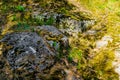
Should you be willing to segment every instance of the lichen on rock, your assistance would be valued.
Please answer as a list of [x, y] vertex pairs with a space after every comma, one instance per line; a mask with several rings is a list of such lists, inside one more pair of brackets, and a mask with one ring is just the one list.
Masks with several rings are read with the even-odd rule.
[[[39, 35], [35, 32], [16, 32], [5, 35], [3, 39], [0, 40], [0, 42], [4, 43], [4, 46], [2, 46], [7, 48], [6, 49], [2, 51], [5, 58], [6, 58], [11, 67], [11, 70], [26, 71], [28, 72], [28, 76], [30, 72], [31, 73], [37, 72], [41, 74], [41, 76], [44, 75], [44, 71], [46, 74], [56, 62], [57, 56], [60, 54], [58, 49], [62, 47], [62, 49], [66, 49], [69, 45], [68, 42], [68, 38], [58, 30], [52, 26], [49, 26], [49, 29], [48, 26], [43, 26], [45, 27], [40, 27], [41, 30], [48, 30], [46, 31], [53, 33], [48, 37], [55, 36], [57, 38], [57, 36], [61, 35], [64, 37], [60, 37], [59, 40], [56, 40], [57, 41], [50, 39], [52, 40], [47, 40], [45, 37], [45, 35], [43, 36], [39, 34]], [[9, 47], [10, 45], [12, 47]], [[7, 49], [8, 46], [9, 48]]]

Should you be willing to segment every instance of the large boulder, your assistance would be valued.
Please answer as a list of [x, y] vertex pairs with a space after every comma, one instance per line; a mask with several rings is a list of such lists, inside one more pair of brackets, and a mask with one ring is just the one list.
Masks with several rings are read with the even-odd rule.
[[[16, 70], [21, 71], [28, 72], [28, 74], [30, 73], [37, 72], [41, 74], [41, 77], [44, 73], [46, 74], [50, 74], [48, 73], [50, 69], [56, 62], [56, 60], [59, 54], [62, 54], [63, 49], [65, 49], [69, 46], [68, 39], [68, 38], [53, 26], [40, 26], [38, 27], [37, 28], [38, 32], [16, 32], [5, 35], [3, 39], [0, 41], [4, 43], [4, 47], [3, 54], [4, 56], [7, 60], [10, 65], [12, 70]], [[8, 47], [10, 48], [7, 48]]]

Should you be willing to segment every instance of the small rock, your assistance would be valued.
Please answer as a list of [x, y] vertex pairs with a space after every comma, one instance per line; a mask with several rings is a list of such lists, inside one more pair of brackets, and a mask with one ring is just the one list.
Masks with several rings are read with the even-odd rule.
[[102, 37], [102, 39], [96, 42], [96, 47], [97, 49], [102, 48], [107, 46], [109, 42], [112, 42], [113, 40], [111, 36], [106, 36]]
[[109, 36], [106, 36], [102, 37], [102, 41], [107, 41], [112, 42], [113, 41], [112, 37], [108, 35]]
[[96, 48], [102, 48], [107, 46], [108, 44], [108, 42], [106, 41], [97, 41], [96, 44]]

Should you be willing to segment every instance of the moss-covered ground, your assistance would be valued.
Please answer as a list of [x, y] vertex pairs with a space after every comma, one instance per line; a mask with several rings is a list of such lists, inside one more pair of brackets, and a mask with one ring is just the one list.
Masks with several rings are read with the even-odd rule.
[[[82, 76], [84, 80], [118, 80], [118, 76], [114, 71], [113, 66], [112, 68], [112, 63], [115, 57], [114, 56], [114, 50], [120, 46], [115, 44], [120, 41], [120, 0], [33, 0], [0, 0], [0, 21], [1, 37], [8, 33], [15, 31], [33, 31], [33, 27], [30, 26], [36, 26], [46, 24], [52, 24], [53, 20], [54, 19], [51, 19], [47, 22], [45, 23], [41, 20], [35, 20], [31, 17], [33, 12], [37, 10], [41, 7], [42, 9], [39, 13], [50, 12], [54, 13], [55, 12], [63, 14], [77, 20], [87, 20], [92, 19], [96, 20], [96, 24], [90, 28], [92, 29], [90, 30], [97, 30], [98, 32], [93, 36], [90, 35], [86, 36], [82, 33], [79, 34], [78, 38], [70, 37], [70, 44], [71, 48], [69, 52], [68, 58], [69, 64], [73, 61], [77, 63], [76, 69], [77, 68], [78, 69], [78, 73]], [[112, 36], [113, 40], [113, 42], [108, 44], [109, 45], [105, 48], [101, 49], [97, 51], [94, 51], [96, 41], [101, 39], [104, 35], [108, 35]], [[16, 27], [17, 24], [17, 29]]]

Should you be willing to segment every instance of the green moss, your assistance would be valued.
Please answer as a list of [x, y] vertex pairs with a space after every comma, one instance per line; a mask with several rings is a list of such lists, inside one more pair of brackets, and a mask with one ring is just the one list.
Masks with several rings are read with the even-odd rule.
[[30, 25], [24, 22], [18, 22], [18, 23], [14, 25], [9, 29], [12, 30], [15, 32], [19, 32], [24, 31], [22, 32], [28, 31], [26, 32], [34, 30], [33, 29]]
[[22, 5], [18, 5], [16, 8], [16, 10], [21, 12], [25, 11], [25, 9]]
[[46, 25], [53, 25], [53, 24], [55, 21], [54, 17], [52, 15], [51, 17], [47, 19], [44, 23]]
[[[120, 20], [120, 10], [119, 6], [120, 4], [120, 0], [93, 0], [95, 1], [89, 0], [76, 0], [80, 2], [79, 8], [78, 6], [77, 9], [84, 7], [83, 9], [85, 9], [92, 12], [91, 13], [90, 15], [84, 12], [72, 12], [74, 9], [73, 5], [68, 3], [66, 0], [35, 0], [33, 4], [38, 3], [43, 9], [44, 10], [40, 12], [42, 13], [50, 11], [51, 12], [57, 12], [63, 14], [72, 18], [72, 19], [79, 20], [89, 20], [94, 17], [97, 21], [97, 23], [91, 28], [94, 29], [99, 29], [97, 35], [92, 38], [91, 36], [87, 37], [83, 36], [85, 34], [81, 34], [79, 37], [79, 39], [73, 38], [72, 39], [71, 45], [71, 49], [68, 56], [68, 61], [71, 62], [75, 61], [77, 64], [76, 68], [80, 70], [77, 71], [80, 71], [81, 75], [84, 79], [85, 80], [118, 80], [118, 75], [115, 73], [114, 72], [112, 66], [112, 62], [114, 58], [114, 56], [113, 52], [116, 46], [115, 43], [119, 41], [120, 39], [120, 37], [117, 35], [120, 34], [120, 28], [119, 24]], [[31, 18], [31, 14], [29, 15], [27, 14], [28, 12], [31, 13], [32, 9], [23, 6], [23, 4], [28, 4], [30, 3], [26, 0], [19, 2], [18, 3], [18, 0], [11, 1], [13, 0], [2, 0], [0, 4], [0, 16], [6, 16], [4, 17], [7, 19], [3, 19], [2, 18], [3, 22], [7, 22], [10, 20], [11, 22], [11, 24], [10, 23], [6, 25], [11, 25], [13, 23], [12, 22], [16, 21], [17, 22], [16, 27], [11, 28], [15, 31], [31, 31], [34, 29], [31, 30], [30, 26], [43, 25], [53, 25], [55, 21], [53, 17], [54, 16], [52, 16], [45, 21], [44, 20], [43, 18], [34, 18], [36, 19]], [[100, 39], [104, 34], [107, 34], [112, 36], [114, 40], [113, 41], [105, 50], [101, 50], [97, 53], [98, 52], [92, 52], [95, 46], [94, 45], [96, 40]], [[44, 32], [38, 31], [39, 34], [44, 36], [45, 34], [49, 34], [49, 37], [47, 37], [48, 40], [59, 41], [61, 37], [60, 35], [58, 36], [52, 36], [51, 38], [51, 34], [47, 32]], [[9, 20], [8, 18], [5, 17], [11, 14], [12, 14], [11, 18]], [[64, 55], [60, 54], [59, 53], [58, 57], [59, 59]], [[100, 29], [101, 26], [105, 26], [105, 28]], [[1, 24], [0, 22], [0, 26], [1, 26], [7, 23]], [[62, 53], [63, 52], [60, 48], [60, 52]], [[55, 43], [52, 45], [54, 46], [57, 44]], [[20, 14], [20, 16], [17, 16], [17, 14]], [[90, 57], [93, 55], [95, 57]], [[25, 11], [25, 9], [27, 10], [29, 11]], [[14, 6], [13, 4], [14, 2]]]

